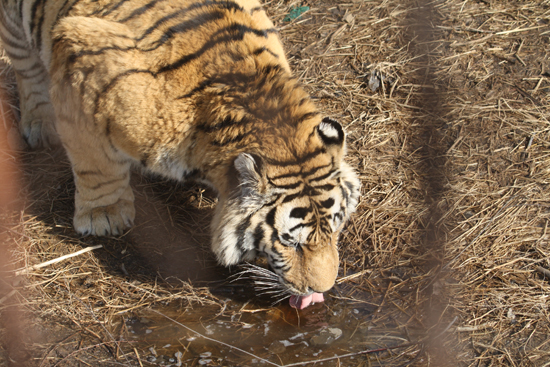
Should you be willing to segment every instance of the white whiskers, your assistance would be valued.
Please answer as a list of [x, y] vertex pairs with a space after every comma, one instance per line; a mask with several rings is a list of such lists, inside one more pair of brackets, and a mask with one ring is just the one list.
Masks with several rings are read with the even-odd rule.
[[282, 284], [278, 275], [270, 270], [253, 264], [246, 263], [241, 266], [243, 270], [235, 274], [231, 278], [231, 282], [244, 279], [253, 281], [255, 290], [258, 296], [262, 296], [266, 295], [276, 300], [270, 305], [274, 305], [293, 295], [286, 286]]

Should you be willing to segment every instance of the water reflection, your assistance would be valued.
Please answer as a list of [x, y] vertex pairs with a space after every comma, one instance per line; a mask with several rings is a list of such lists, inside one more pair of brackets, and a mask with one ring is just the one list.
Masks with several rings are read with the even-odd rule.
[[[257, 364], [267, 364], [286, 365], [294, 363], [312, 361], [356, 352], [409, 343], [409, 339], [404, 331], [398, 328], [399, 321], [388, 320], [373, 322], [373, 306], [366, 303], [354, 303], [329, 297], [325, 303], [313, 305], [301, 311], [292, 308], [287, 304], [281, 304], [276, 307], [259, 307], [253, 303], [243, 303], [229, 299], [223, 300], [222, 307], [197, 305], [182, 310], [175, 307], [156, 308], [125, 319], [125, 337], [127, 341], [135, 341], [149, 363], [157, 365], [172, 365], [245, 366]], [[345, 365], [360, 365], [364, 362], [386, 361], [391, 358], [395, 359], [400, 352], [381, 351], [367, 355], [347, 356]], [[411, 354], [399, 357], [404, 361], [411, 360], [419, 349], [411, 348]], [[338, 359], [317, 363], [326, 366], [338, 365]], [[202, 337], [196, 333], [226, 344], [226, 346]]]

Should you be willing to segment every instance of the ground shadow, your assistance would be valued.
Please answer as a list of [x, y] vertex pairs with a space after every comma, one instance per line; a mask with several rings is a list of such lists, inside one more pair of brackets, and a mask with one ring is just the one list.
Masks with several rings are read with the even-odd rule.
[[227, 279], [228, 271], [217, 264], [210, 250], [209, 224], [215, 203], [215, 194], [192, 182], [181, 184], [142, 174], [136, 170], [132, 173], [131, 182], [134, 191], [136, 213], [135, 226], [120, 237], [82, 237], [72, 229], [72, 219], [74, 208], [74, 185], [70, 165], [64, 151], [60, 148], [50, 150], [44, 150], [23, 153], [21, 157], [23, 172], [23, 183], [26, 188], [27, 213], [34, 216], [43, 223], [50, 233], [79, 241], [89, 245], [103, 244], [104, 248], [96, 253], [99, 260], [117, 275], [121, 272], [130, 277], [135, 274], [161, 278], [169, 282], [189, 281], [194, 284], [206, 285], [210, 282], [219, 282]]

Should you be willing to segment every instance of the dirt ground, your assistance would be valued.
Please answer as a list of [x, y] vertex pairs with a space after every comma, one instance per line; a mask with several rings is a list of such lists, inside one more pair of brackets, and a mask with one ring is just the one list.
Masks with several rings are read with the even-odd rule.
[[[436, 366], [550, 366], [550, 234], [548, 230], [550, 210], [550, 1], [478, 0], [398, 1], [394, 0], [300, 1], [274, 1], [264, 5], [280, 32], [292, 68], [325, 113], [343, 123], [348, 133], [348, 161], [359, 171], [363, 190], [358, 210], [342, 234], [340, 243], [341, 267], [337, 287], [327, 295], [333, 302], [372, 303], [372, 312], [358, 320], [357, 327], [374, 324], [405, 333], [408, 346], [388, 352], [395, 359], [375, 360], [367, 353], [335, 359], [324, 365], [353, 366], [389, 365]], [[12, 202], [0, 221], [0, 241], [4, 241], [4, 278], [0, 287], [0, 366], [159, 366], [146, 357], [148, 349], [132, 345], [123, 339], [125, 321], [147, 309], [167, 307], [217, 309], [208, 317], [240, 316], [245, 308], [227, 311], [225, 297], [213, 291], [229, 273], [217, 266], [209, 252], [207, 226], [216, 199], [201, 186], [177, 184], [135, 174], [132, 179], [137, 205], [136, 227], [117, 239], [80, 238], [72, 228], [74, 184], [63, 151], [24, 151], [15, 144], [15, 151], [2, 153], [3, 179], [12, 173], [21, 183], [13, 188], [2, 182], [2, 194]], [[4, 146], [17, 138], [11, 124], [16, 118], [14, 77], [7, 62], [0, 68], [3, 124], [10, 136], [0, 138]], [[98, 244], [103, 246], [61, 262], [38, 268], [32, 266]], [[299, 18], [286, 22], [284, 18], [297, 6], [310, 6]], [[220, 365], [252, 365], [257, 362], [242, 357]], [[231, 288], [229, 298], [246, 299], [248, 294]], [[198, 358], [188, 365], [201, 364]]]

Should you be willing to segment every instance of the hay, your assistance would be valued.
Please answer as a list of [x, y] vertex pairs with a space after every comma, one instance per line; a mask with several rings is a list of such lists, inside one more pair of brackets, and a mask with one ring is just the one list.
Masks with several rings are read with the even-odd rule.
[[[358, 211], [340, 238], [341, 270], [333, 300], [372, 307], [369, 318], [381, 331], [404, 330], [410, 342], [422, 341], [422, 348], [410, 348], [384, 364], [487, 366], [491, 365], [544, 366], [550, 363], [549, 271], [550, 169], [549, 76], [550, 2], [485, 1], [446, 0], [418, 2], [349, 0], [341, 2], [319, 1], [271, 1], [266, 8], [279, 28], [292, 68], [326, 114], [343, 122], [348, 132], [349, 162], [359, 170], [363, 188]], [[14, 346], [4, 339], [4, 346], [16, 360], [30, 360], [30, 365], [152, 365], [143, 359], [144, 351], [123, 340], [121, 317], [158, 305], [178, 304], [182, 309], [211, 304], [214, 317], [228, 312], [225, 304], [206, 287], [158, 274], [139, 252], [131, 235], [150, 231], [154, 223], [144, 220], [125, 236], [115, 239], [77, 238], [71, 228], [73, 189], [70, 172], [60, 152], [18, 153], [23, 185], [19, 195], [20, 210], [3, 215], [2, 232], [10, 250], [11, 268], [26, 268], [90, 246], [103, 245], [105, 250], [83, 254], [65, 262], [34, 270], [2, 287], [0, 310], [4, 316], [18, 304], [45, 331], [57, 330], [54, 338], [18, 336], [20, 344], [39, 341], [34, 353], [13, 355]], [[170, 243], [170, 232], [183, 230], [205, 249], [200, 261], [210, 267], [206, 236], [192, 230], [208, 216], [214, 200], [199, 187], [188, 187], [188, 192], [163, 181], [133, 178], [145, 212], [156, 211]], [[1, 110], [7, 130], [17, 114], [14, 99], [4, 99]], [[2, 90], [14, 97], [14, 80], [9, 66], [1, 69]], [[311, 8], [293, 22], [282, 22], [291, 8], [306, 5]], [[342, 365], [377, 364], [373, 359], [342, 359]], [[230, 311], [231, 317], [258, 311], [243, 307]], [[147, 249], [158, 262], [164, 255], [151, 244]], [[190, 214], [180, 209], [185, 206], [195, 208]], [[3, 160], [13, 162], [13, 155], [3, 155]], [[176, 245], [166, 248], [176, 254]]]

